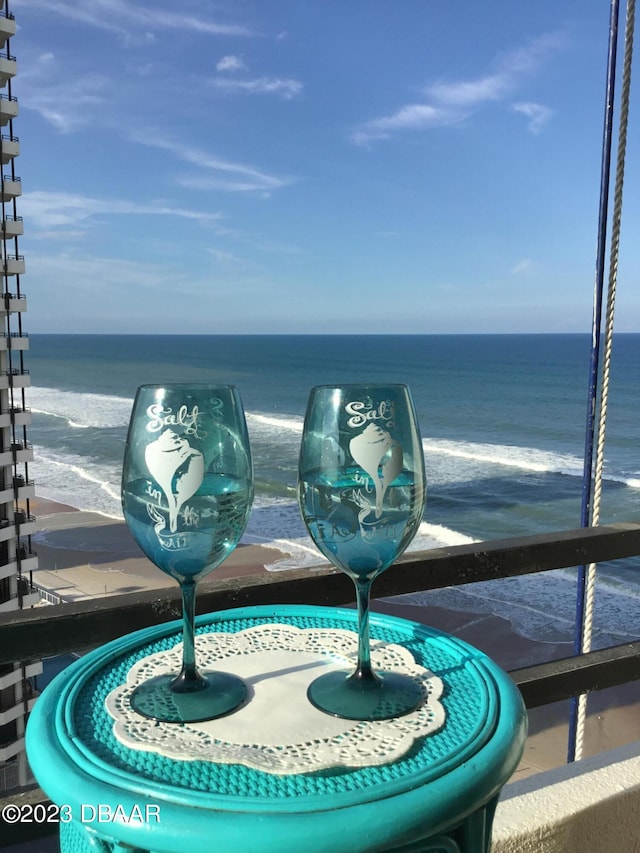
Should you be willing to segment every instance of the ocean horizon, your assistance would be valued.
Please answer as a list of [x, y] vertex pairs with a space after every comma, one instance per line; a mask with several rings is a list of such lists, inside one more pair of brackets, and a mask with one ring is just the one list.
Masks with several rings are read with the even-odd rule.
[[[427, 509], [411, 551], [579, 527], [591, 335], [550, 333], [514, 335], [32, 335], [25, 359], [33, 383], [25, 395], [33, 416], [28, 436], [35, 449], [29, 472], [38, 495], [120, 519], [120, 474], [129, 415], [137, 385], [154, 382], [203, 381], [237, 385], [244, 402], [254, 461], [256, 500], [243, 542], [273, 545], [289, 556], [268, 568], [277, 571], [319, 563], [320, 557], [302, 524], [295, 496], [298, 452], [307, 397], [312, 385], [351, 382], [401, 382], [410, 386], [422, 431], [427, 478]], [[552, 641], [571, 638], [575, 606], [574, 571], [562, 571], [486, 584], [413, 595], [411, 601], [507, 616], [524, 635]], [[640, 474], [636, 414], [640, 409], [640, 333], [614, 336], [601, 523], [636, 519], [640, 505]], [[635, 609], [640, 591], [637, 559], [602, 566], [600, 571], [597, 634], [602, 645], [636, 638]]]

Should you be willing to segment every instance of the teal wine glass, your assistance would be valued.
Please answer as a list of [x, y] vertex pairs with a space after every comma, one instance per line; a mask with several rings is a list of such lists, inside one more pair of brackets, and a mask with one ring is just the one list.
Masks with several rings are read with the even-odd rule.
[[131, 416], [123, 464], [122, 503], [125, 518], [132, 535], [151, 562], [178, 582], [182, 593], [183, 615], [183, 661], [180, 673], [156, 676], [137, 687], [130, 698], [133, 708], [144, 716], [167, 722], [197, 722], [222, 716], [238, 708], [247, 698], [247, 687], [239, 677], [222, 672], [199, 672], [196, 666], [194, 630], [196, 586], [201, 578], [221, 564], [239, 542], [247, 523], [253, 497], [252, 461], [243, 408], [238, 392], [233, 386], [193, 384], [142, 385], [137, 391]]
[[424, 701], [420, 684], [408, 675], [392, 672], [373, 672], [370, 659], [369, 626], [369, 601], [372, 581], [400, 556], [414, 537], [422, 520], [425, 502], [425, 475], [422, 443], [410, 391], [406, 385], [372, 385], [319, 386], [311, 390], [304, 425], [299, 464], [298, 496], [303, 520], [314, 542], [329, 561], [352, 579], [355, 585], [358, 611], [358, 658], [355, 672], [331, 671], [314, 680], [308, 690], [308, 698], [314, 706], [337, 717], [359, 720], [390, 719], [413, 711]]

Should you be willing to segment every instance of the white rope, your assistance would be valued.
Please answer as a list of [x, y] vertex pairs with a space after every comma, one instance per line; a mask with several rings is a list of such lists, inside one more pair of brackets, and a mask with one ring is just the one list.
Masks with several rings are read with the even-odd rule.
[[[591, 526], [598, 526], [600, 519], [607, 411], [608, 403], [616, 291], [617, 283], [624, 176], [628, 119], [635, 16], [635, 0], [628, 0], [627, 4], [620, 121], [618, 143], [608, 286], [604, 351], [603, 356], [602, 381], [599, 403], [599, 414], [593, 500], [590, 521]], [[597, 565], [593, 563], [588, 566], [586, 577], [585, 614], [581, 650], [583, 654], [591, 651]], [[576, 760], [582, 758], [587, 705], [587, 694], [582, 694], [578, 702], [576, 737]]]

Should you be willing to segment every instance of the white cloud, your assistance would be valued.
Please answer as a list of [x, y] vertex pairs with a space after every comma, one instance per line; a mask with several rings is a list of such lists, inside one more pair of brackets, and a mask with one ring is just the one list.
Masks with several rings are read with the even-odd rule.
[[[247, 299], [259, 302], [263, 294], [260, 279], [250, 272], [221, 270], [217, 278], [209, 265], [200, 270], [166, 262], [137, 261], [119, 257], [96, 256], [65, 251], [48, 254], [38, 253], [30, 261], [30, 272], [40, 285], [30, 293], [30, 303], [32, 331], [73, 331], [67, 304], [62, 300], [47, 301], [47, 294], [53, 291], [60, 280], [64, 281], [67, 298], [73, 300], [76, 331], [79, 316], [87, 332], [142, 331], [194, 333], [197, 329], [211, 334], [213, 322], [217, 331], [228, 331], [228, 323], [242, 326]], [[121, 312], [122, 299], [127, 303], [126, 315]], [[175, 293], [180, 292], [180, 299], [176, 300]]]
[[525, 45], [507, 53], [499, 63], [501, 73], [512, 78], [528, 75], [536, 71], [547, 58], [566, 46], [566, 35], [560, 31], [555, 31], [532, 39]]
[[513, 266], [510, 270], [510, 275], [518, 275], [526, 272], [533, 268], [533, 262], [530, 258], [525, 258], [520, 261]]
[[228, 268], [236, 268], [249, 266], [245, 260], [229, 252], [216, 249], [210, 248], [206, 251], [212, 255], [215, 260], [220, 266]]
[[202, 170], [202, 174], [178, 178], [178, 183], [182, 186], [202, 190], [220, 189], [231, 192], [244, 192], [251, 191], [269, 195], [271, 191], [293, 183], [293, 179], [273, 176], [241, 163], [226, 161], [199, 149], [180, 143], [161, 138], [158, 134], [132, 134], [133, 139], [140, 143], [172, 152], [179, 160], [195, 166]]
[[96, 294], [103, 286], [108, 285], [120, 290], [125, 282], [128, 293], [133, 293], [137, 288], [170, 290], [174, 288], [176, 270], [168, 269], [167, 265], [133, 261], [111, 257], [107, 258], [85, 255], [77, 255], [65, 252], [50, 256], [38, 255], [31, 260], [30, 269], [35, 274], [48, 276], [53, 269], [72, 287]]
[[223, 218], [221, 213], [202, 212], [158, 204], [145, 204], [119, 199], [97, 198], [61, 192], [35, 191], [23, 194], [20, 205], [21, 213], [37, 228], [77, 227], [97, 216], [104, 215], [163, 215], [183, 218], [205, 222], [214, 222]]
[[45, 231], [38, 231], [30, 234], [31, 239], [38, 240], [53, 240], [69, 242], [70, 241], [82, 239], [87, 236], [87, 231], [78, 229], [59, 229], [61, 230]]
[[233, 55], [229, 55], [221, 58], [216, 65], [216, 70], [223, 72], [234, 72], [242, 70], [246, 70], [246, 66], [244, 62], [240, 57]]
[[210, 81], [212, 86], [220, 90], [230, 93], [259, 94], [275, 94], [288, 100], [297, 96], [303, 91], [303, 83], [294, 79], [286, 79], [262, 77], [251, 80], [243, 80], [215, 77]]
[[[504, 55], [496, 64], [496, 71], [467, 80], [439, 81], [425, 88], [426, 102], [406, 105], [393, 113], [362, 124], [352, 135], [352, 139], [356, 144], [365, 145], [373, 140], [389, 138], [393, 133], [409, 129], [422, 129], [446, 125], [461, 121], [481, 106], [489, 102], [501, 102], [512, 95], [524, 78], [534, 73], [547, 57], [561, 48], [566, 41], [561, 33], [551, 33], [531, 40], [528, 44]], [[538, 132], [550, 117], [551, 111], [539, 104], [520, 104], [514, 108], [531, 118], [529, 129], [534, 133]]]
[[527, 127], [532, 133], [536, 134], [540, 132], [552, 116], [552, 110], [544, 105], [528, 102], [519, 103], [513, 104], [512, 109], [516, 112], [520, 113], [526, 116], [529, 120]]
[[[37, 57], [35, 61], [31, 67], [33, 68], [45, 66], [52, 62], [55, 62], [55, 57], [54, 53], [49, 51], [44, 53]], [[27, 78], [29, 75], [29, 68], [27, 68], [26, 71], [21, 73], [21, 79], [23, 79], [26, 73]]]
[[24, 70], [20, 72], [20, 107], [38, 113], [46, 121], [62, 133], [69, 133], [94, 122], [103, 110], [106, 103], [110, 100], [113, 89], [112, 81], [105, 75], [96, 73], [74, 75], [65, 80], [62, 79], [63, 70], [57, 56], [52, 51], [26, 58]]
[[99, 112], [111, 97], [112, 84], [107, 76], [96, 73], [84, 75], [76, 75], [66, 80], [61, 79], [62, 69], [57, 57], [53, 52], [46, 52], [28, 59], [20, 76], [20, 94], [21, 108], [29, 109], [38, 113], [50, 124], [62, 133], [68, 133], [93, 122]]
[[58, 84], [48, 85], [44, 81], [32, 86], [28, 78], [21, 81], [21, 105], [40, 114], [47, 122], [62, 133], [70, 133], [82, 127], [92, 124], [97, 113], [111, 97], [112, 87], [108, 78], [98, 74], [91, 74]]
[[36, 9], [80, 23], [116, 33], [128, 40], [134, 35], [131, 28], [136, 28], [138, 37], [146, 41], [152, 32], [160, 30], [183, 31], [191, 31], [206, 35], [229, 36], [251, 36], [254, 32], [242, 25], [224, 22], [189, 15], [182, 10], [178, 12], [160, 8], [159, 1], [145, 6], [140, 0], [77, 0], [22, 0], [17, 0], [14, 5], [28, 5], [30, 9]]
[[468, 81], [461, 81], [450, 83], [437, 83], [427, 88], [426, 93], [430, 98], [450, 106], [473, 106], [486, 101], [501, 100], [509, 86], [509, 82], [505, 79], [504, 75], [497, 74]]
[[365, 145], [371, 141], [378, 139], [387, 139], [396, 131], [411, 129], [423, 129], [448, 125], [463, 120], [468, 113], [459, 110], [437, 107], [427, 104], [411, 104], [403, 107], [394, 114], [377, 119], [362, 125], [351, 137], [356, 144]]
[[271, 188], [265, 186], [261, 180], [250, 179], [250, 180], [227, 178], [220, 176], [198, 175], [185, 175], [177, 178], [177, 182], [182, 188], [200, 191], [207, 191], [218, 190], [226, 192], [238, 192], [242, 193], [253, 192], [258, 192], [264, 197], [268, 197]]

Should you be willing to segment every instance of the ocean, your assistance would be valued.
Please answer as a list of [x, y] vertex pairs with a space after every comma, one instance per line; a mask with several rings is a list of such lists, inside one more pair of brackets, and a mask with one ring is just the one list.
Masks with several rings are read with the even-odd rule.
[[[578, 527], [580, 519], [590, 346], [590, 335], [282, 336], [187, 336], [31, 335], [26, 361], [33, 381], [26, 398], [33, 415], [28, 437], [35, 449], [29, 472], [39, 496], [122, 519], [119, 486], [126, 431], [136, 386], [152, 382], [202, 381], [237, 385], [244, 403], [253, 453], [256, 495], [244, 542], [275, 545], [289, 556], [267, 568], [273, 572], [320, 563], [321, 558], [302, 525], [295, 497], [297, 459], [308, 392], [312, 385], [363, 381], [407, 383], [411, 388], [422, 431], [428, 485], [425, 518], [410, 551]], [[542, 641], [572, 640], [575, 606], [575, 571], [561, 571], [412, 595], [408, 600], [477, 613], [488, 612], [508, 617], [519, 633]], [[640, 517], [640, 334], [616, 335], [613, 350], [601, 523], [636, 520]], [[600, 566], [596, 607], [595, 648], [639, 637], [640, 558]]]

